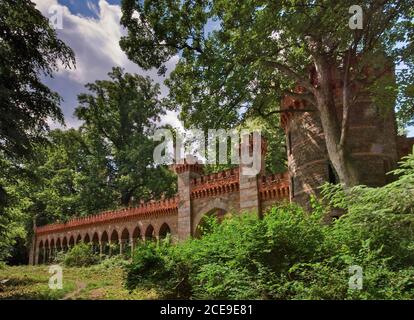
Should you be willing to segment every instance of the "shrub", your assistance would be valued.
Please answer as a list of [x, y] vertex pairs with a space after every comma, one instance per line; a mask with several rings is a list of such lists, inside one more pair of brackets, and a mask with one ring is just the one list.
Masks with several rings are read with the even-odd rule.
[[[192, 239], [176, 245], [147, 243], [137, 248], [132, 261], [126, 268], [126, 285], [131, 290], [137, 287], [155, 288], [162, 297], [177, 298], [228, 299], [414, 299], [414, 157], [412, 154], [395, 174], [399, 175], [398, 180], [382, 188], [371, 188], [360, 186], [345, 191], [339, 186], [324, 186], [325, 206], [313, 199], [313, 211], [309, 214], [296, 205], [285, 204], [277, 206], [268, 211], [262, 220], [252, 214], [238, 215], [225, 219], [220, 223], [208, 218], [202, 239]], [[363, 283], [362, 290], [350, 289], [349, 284], [350, 276], [349, 267], [355, 265], [362, 267]], [[323, 216], [333, 208], [345, 209], [347, 213], [330, 224], [323, 223]]]
[[109, 257], [105, 259], [101, 260], [101, 262], [93, 267], [94, 269], [98, 271], [104, 269], [113, 269], [122, 268], [129, 264], [128, 263], [128, 262], [123, 256], [119, 255], [114, 255], [116, 256]]
[[79, 243], [70, 249], [65, 255], [64, 259], [64, 263], [66, 266], [75, 267], [88, 266], [93, 265], [99, 262], [99, 256], [93, 252], [91, 245], [83, 243]]

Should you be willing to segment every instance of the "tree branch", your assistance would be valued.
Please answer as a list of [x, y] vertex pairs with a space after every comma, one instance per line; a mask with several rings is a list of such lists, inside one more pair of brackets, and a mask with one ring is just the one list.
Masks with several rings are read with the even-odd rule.
[[315, 89], [308, 80], [304, 78], [297, 73], [289, 67], [285, 65], [275, 61], [271, 61], [267, 60], [264, 62], [277, 69], [288, 77], [290, 77], [294, 79], [297, 83], [298, 84], [305, 88], [310, 92], [314, 94], [315, 94]]

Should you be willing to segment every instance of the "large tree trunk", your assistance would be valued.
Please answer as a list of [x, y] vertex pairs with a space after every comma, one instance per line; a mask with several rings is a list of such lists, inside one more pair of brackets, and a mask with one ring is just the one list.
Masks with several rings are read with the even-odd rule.
[[341, 123], [336, 110], [334, 92], [332, 88], [333, 79], [331, 79], [330, 66], [326, 61], [315, 63], [319, 78], [319, 87], [316, 94], [316, 100], [325, 137], [326, 145], [330, 160], [337, 173], [341, 183], [347, 188], [360, 184], [360, 176], [350, 153], [347, 147], [347, 144], [341, 146]]

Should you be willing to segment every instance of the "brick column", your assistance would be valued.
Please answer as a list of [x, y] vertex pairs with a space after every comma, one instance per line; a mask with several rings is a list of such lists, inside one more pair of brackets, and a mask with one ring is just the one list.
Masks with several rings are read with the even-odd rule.
[[99, 242], [99, 253], [100, 259], [102, 259], [103, 253], [103, 242]]
[[184, 164], [176, 164], [173, 168], [177, 174], [178, 192], [179, 197], [178, 212], [178, 241], [186, 240], [187, 238], [192, 236], [191, 232], [192, 228], [192, 214], [191, 191], [191, 180], [195, 178], [199, 177], [202, 171], [202, 166], [199, 164], [190, 164], [185, 161], [184, 160]]
[[133, 256], [134, 248], [134, 244], [135, 246], [133, 237], [130, 238], [131, 250], [131, 257]]
[[[249, 151], [249, 157], [255, 157], [253, 163], [243, 164], [243, 160], [241, 157], [241, 163], [239, 169], [239, 181], [240, 203], [240, 212], [254, 212], [261, 214], [259, 187], [260, 177], [265, 173], [265, 165], [266, 143], [264, 139], [260, 137], [259, 141], [260, 145], [260, 149], [257, 145], [254, 149], [252, 136], [249, 136], [249, 140], [247, 137], [242, 137], [241, 152]], [[260, 168], [258, 167], [254, 168], [252, 164], [259, 164]], [[257, 169], [257, 173], [253, 174], [251, 173]]]

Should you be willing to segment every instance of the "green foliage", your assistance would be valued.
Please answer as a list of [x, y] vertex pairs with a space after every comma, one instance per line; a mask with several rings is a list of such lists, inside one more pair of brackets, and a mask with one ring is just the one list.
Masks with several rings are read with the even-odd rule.
[[[350, 13], [349, 8], [355, 3], [350, 0], [320, 3], [296, 1], [252, 1], [216, 0], [199, 2], [175, 0], [147, 0], [143, 1], [123, 0], [122, 5], [123, 14], [121, 22], [128, 30], [128, 35], [122, 38], [120, 44], [130, 59], [145, 69], [157, 68], [161, 74], [166, 71], [166, 62], [179, 53], [180, 59], [168, 82], [172, 104], [180, 107], [182, 117], [187, 124], [201, 123], [213, 129], [218, 124], [235, 125], [254, 114], [266, 118], [279, 109], [279, 101], [298, 79], [302, 85], [308, 84], [308, 64], [319, 65], [324, 58], [327, 64], [344, 65], [348, 54], [359, 59], [351, 68], [360, 72], [366, 62], [373, 63], [372, 56], [380, 51], [386, 51], [396, 65], [404, 65], [405, 76], [398, 76], [398, 89], [389, 90], [390, 96], [400, 95], [399, 102], [405, 120], [413, 118], [411, 83], [413, 71], [413, 4], [412, 0], [376, 2], [369, 0], [359, 2], [364, 14], [363, 30], [353, 31], [349, 28]], [[352, 81], [358, 82], [361, 77], [359, 73]]]
[[79, 243], [70, 249], [65, 255], [64, 260], [64, 264], [69, 267], [77, 267], [90, 266], [99, 263], [99, 256], [93, 252], [91, 245], [83, 243]]
[[93, 269], [97, 271], [109, 269], [117, 269], [125, 267], [128, 263], [128, 262], [123, 256], [119, 255], [113, 255], [115, 256], [108, 257], [104, 259], [98, 264], [92, 267]]
[[[400, 174], [398, 180], [382, 188], [357, 187], [345, 193], [340, 186], [324, 186], [327, 206], [313, 198], [313, 211], [309, 214], [298, 206], [285, 204], [273, 207], [261, 220], [252, 214], [229, 216], [220, 223], [214, 219], [206, 219], [203, 237], [175, 245], [165, 245], [145, 244], [136, 251], [133, 261], [127, 268], [126, 286], [130, 289], [137, 287], [144, 288], [155, 287], [163, 296], [179, 298], [224, 299], [412, 299], [414, 295], [414, 227], [413, 196], [406, 196], [414, 191], [414, 155], [410, 155], [394, 174]], [[349, 288], [349, 280], [352, 275], [348, 269], [352, 266], [361, 266], [363, 274], [363, 290]], [[347, 209], [347, 213], [328, 225], [325, 216], [333, 208]]]
[[59, 106], [61, 100], [58, 94], [52, 91], [42, 83], [42, 77], [53, 77], [53, 72], [57, 71], [59, 65], [68, 68], [74, 64], [74, 55], [71, 49], [58, 39], [55, 31], [49, 24], [49, 20], [43, 16], [30, 0], [1, 0], [0, 5], [0, 105], [1, 112], [0, 123], [0, 259], [6, 258], [17, 237], [25, 239], [30, 224], [31, 218], [27, 219], [22, 211], [32, 204], [27, 198], [20, 199], [18, 190], [13, 186], [18, 177], [28, 177], [32, 173], [21, 164], [27, 159], [35, 159], [34, 149], [35, 145], [46, 144], [47, 140], [45, 136], [49, 129], [48, 120], [56, 120], [63, 123], [63, 116]]
[[32, 144], [40, 140], [48, 128], [47, 119], [51, 118], [63, 122], [63, 116], [59, 107], [60, 97], [41, 82], [41, 75], [52, 76], [53, 72], [57, 70], [59, 62], [65, 67], [70, 67], [74, 62], [74, 53], [62, 41], [58, 39], [55, 31], [49, 24], [48, 19], [41, 14], [30, 0], [5, 0], [0, 2], [0, 96], [2, 115], [0, 119], [0, 152], [11, 158], [27, 157], [31, 155]]
[[154, 83], [150, 78], [126, 73], [120, 68], [113, 68], [108, 75], [110, 80], [97, 81], [86, 85], [90, 92], [78, 96], [79, 105], [74, 113], [84, 122], [81, 129], [86, 134], [93, 144], [98, 145], [100, 149], [99, 155], [101, 160], [106, 160], [105, 167], [101, 167], [107, 171], [106, 178], [116, 191], [119, 203], [125, 206], [130, 205], [132, 200], [146, 200], [156, 198], [163, 194], [169, 196], [175, 193], [174, 177], [168, 169], [160, 166], [156, 167], [153, 161], [153, 151], [158, 142], [151, 139], [156, 127], [155, 123], [163, 112], [162, 104], [159, 100], [159, 85]]

